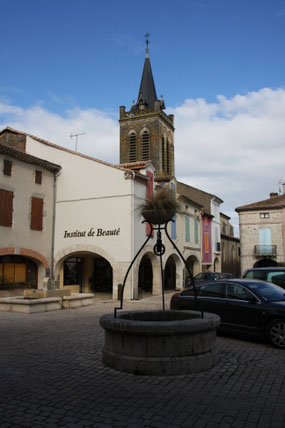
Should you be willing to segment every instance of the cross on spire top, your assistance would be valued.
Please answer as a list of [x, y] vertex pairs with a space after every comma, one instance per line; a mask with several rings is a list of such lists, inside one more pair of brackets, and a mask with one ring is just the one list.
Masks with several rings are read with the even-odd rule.
[[149, 39], [149, 37], [151, 34], [147, 32], [144, 36], [146, 39], [146, 51], [148, 54], [148, 46], [150, 42]]

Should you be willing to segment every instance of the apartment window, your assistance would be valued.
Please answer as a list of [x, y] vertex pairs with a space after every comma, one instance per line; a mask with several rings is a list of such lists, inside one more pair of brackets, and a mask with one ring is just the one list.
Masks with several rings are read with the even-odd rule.
[[41, 185], [42, 183], [42, 171], [36, 170], [35, 173], [35, 183]]
[[185, 240], [186, 242], [190, 242], [190, 218], [187, 216], [185, 216]]
[[3, 170], [3, 174], [7, 176], [11, 176], [12, 170], [12, 162], [10, 160], [6, 159], [4, 159]]
[[199, 242], [199, 223], [198, 219], [196, 219], [194, 220], [195, 236], [195, 244], [198, 244]]
[[13, 192], [0, 189], [0, 226], [12, 227], [13, 206]]
[[129, 136], [129, 161], [131, 162], [135, 162], [137, 157], [136, 144], [136, 135], [133, 131]]
[[268, 219], [269, 217], [269, 213], [260, 213], [260, 218], [263, 219]]
[[43, 227], [43, 199], [35, 197], [32, 197], [31, 204], [31, 223], [30, 228], [33, 230], [38, 231], [42, 231]]

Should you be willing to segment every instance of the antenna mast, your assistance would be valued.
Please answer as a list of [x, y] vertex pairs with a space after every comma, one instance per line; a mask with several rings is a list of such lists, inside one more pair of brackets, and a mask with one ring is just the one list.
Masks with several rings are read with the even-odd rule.
[[85, 133], [79, 133], [77, 134], [72, 134], [71, 133], [70, 138], [74, 138], [75, 136], [75, 150], [77, 153], [78, 140], [78, 136], [87, 134]]

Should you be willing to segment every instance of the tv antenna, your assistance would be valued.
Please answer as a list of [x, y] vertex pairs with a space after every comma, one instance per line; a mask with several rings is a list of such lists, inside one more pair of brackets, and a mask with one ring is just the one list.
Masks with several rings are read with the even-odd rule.
[[77, 153], [78, 140], [78, 136], [84, 135], [87, 133], [80, 133], [76, 134], [72, 134], [71, 133], [70, 138], [74, 138], [75, 136], [75, 150]]

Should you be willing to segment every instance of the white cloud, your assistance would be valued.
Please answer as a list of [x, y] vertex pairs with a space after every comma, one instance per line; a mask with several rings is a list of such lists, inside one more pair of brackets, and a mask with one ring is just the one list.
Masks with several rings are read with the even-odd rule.
[[[237, 95], [230, 99], [221, 95], [217, 96], [217, 103], [208, 103], [202, 99], [187, 99], [182, 106], [173, 109], [169, 108], [167, 112], [175, 114], [175, 153], [176, 175], [180, 180], [220, 197], [224, 202], [221, 210], [231, 217], [234, 225], [238, 223], [235, 207], [267, 198], [272, 191], [278, 191], [280, 180], [285, 182], [284, 160], [285, 156], [285, 90], [281, 89], [274, 90], [265, 88], [257, 92], [250, 92], [245, 95]], [[78, 151], [109, 162], [119, 163], [119, 129], [117, 120], [114, 116], [95, 109], [74, 109], [67, 111], [65, 115], [54, 114], [39, 106], [25, 109], [0, 102], [0, 129], [8, 126], [24, 131], [63, 146], [74, 149], [76, 140], [70, 140], [70, 134], [87, 133], [78, 138]]]
[[69, 135], [84, 133], [86, 134], [78, 137], [78, 151], [87, 154], [96, 158], [114, 163], [119, 163], [119, 131], [117, 123], [111, 116], [98, 110], [94, 109], [83, 110], [78, 108], [67, 111], [66, 116], [61, 116], [48, 111], [41, 107], [37, 106], [26, 109], [0, 103], [0, 127], [1, 129], [7, 126], [20, 130], [73, 150], [75, 149], [75, 138], [71, 139]]
[[216, 103], [207, 103], [204, 99], [186, 100], [183, 105], [171, 111], [175, 116], [176, 174], [178, 178], [192, 185], [221, 197], [224, 201], [221, 210], [231, 216], [237, 226], [237, 215], [234, 211], [235, 207], [268, 198], [271, 191], [278, 191], [279, 185], [279, 180], [285, 181], [284, 161], [285, 157], [285, 90], [281, 89], [275, 90], [265, 88], [257, 92], [251, 92], [245, 95], [237, 95], [230, 99], [218, 95]]

